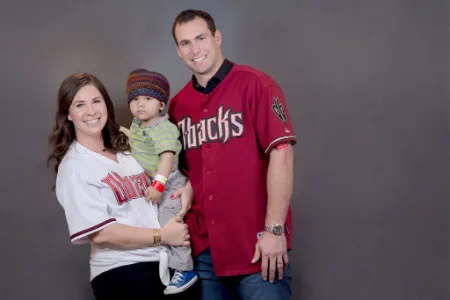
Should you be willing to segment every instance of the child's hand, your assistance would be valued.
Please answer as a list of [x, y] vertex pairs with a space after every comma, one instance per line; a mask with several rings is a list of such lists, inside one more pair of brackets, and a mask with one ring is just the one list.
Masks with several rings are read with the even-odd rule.
[[129, 129], [126, 128], [122, 126], [120, 126], [120, 131], [121, 131], [128, 137], [130, 137], [131, 134]]
[[146, 199], [150, 201], [154, 204], [159, 204], [161, 199], [162, 193], [155, 189], [155, 188], [151, 186], [147, 188], [147, 189], [145, 192]]

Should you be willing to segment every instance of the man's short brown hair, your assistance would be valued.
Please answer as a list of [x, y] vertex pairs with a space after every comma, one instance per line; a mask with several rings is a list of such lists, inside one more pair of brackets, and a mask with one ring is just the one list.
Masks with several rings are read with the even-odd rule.
[[212, 34], [213, 35], [215, 34], [216, 30], [216, 26], [214, 20], [210, 14], [206, 12], [199, 10], [188, 9], [183, 11], [178, 14], [173, 23], [172, 28], [172, 34], [174, 39], [176, 43], [178, 43], [176, 38], [175, 31], [176, 26], [185, 23], [189, 22], [195, 19], [196, 18], [200, 18], [204, 20], [207, 24], [208, 28]]

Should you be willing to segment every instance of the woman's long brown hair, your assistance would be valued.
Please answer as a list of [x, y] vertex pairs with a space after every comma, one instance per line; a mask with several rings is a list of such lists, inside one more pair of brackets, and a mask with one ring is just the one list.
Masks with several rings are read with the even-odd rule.
[[49, 163], [55, 159], [54, 173], [57, 174], [60, 163], [75, 139], [75, 130], [72, 122], [68, 120], [69, 108], [77, 92], [83, 87], [90, 84], [95, 86], [103, 96], [107, 109], [108, 119], [102, 131], [103, 142], [106, 150], [114, 153], [131, 150], [128, 139], [124, 133], [119, 130], [120, 126], [116, 123], [114, 109], [112, 101], [102, 82], [96, 77], [90, 74], [84, 73], [78, 73], [69, 76], [63, 81], [59, 89], [57, 97], [57, 103], [58, 107], [52, 133], [49, 138], [49, 145], [51, 152], [46, 163]]

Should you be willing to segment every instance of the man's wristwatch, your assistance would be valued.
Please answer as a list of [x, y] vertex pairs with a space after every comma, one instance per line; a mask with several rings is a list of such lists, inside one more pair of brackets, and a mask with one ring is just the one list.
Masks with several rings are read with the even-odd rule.
[[265, 226], [264, 231], [267, 232], [271, 233], [276, 236], [281, 236], [284, 232], [284, 226], [280, 224], [273, 224], [275, 225]]

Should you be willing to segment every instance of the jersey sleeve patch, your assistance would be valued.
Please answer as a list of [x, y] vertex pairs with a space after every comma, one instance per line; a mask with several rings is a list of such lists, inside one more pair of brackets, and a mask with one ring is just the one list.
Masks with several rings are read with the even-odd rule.
[[272, 105], [271, 107], [272, 111], [281, 122], [285, 124], [287, 123], [287, 118], [286, 114], [285, 109], [282, 103], [280, 102], [279, 97], [275, 96], [274, 95]]
[[[288, 143], [288, 145], [295, 145], [296, 141], [296, 140], [295, 136], [291, 135], [286, 135], [288, 136], [281, 137], [276, 139], [270, 143], [268, 147], [264, 150], [265, 153], [269, 153], [271, 149], [272, 149], [278, 145], [284, 145]], [[283, 149], [285, 149], [284, 146]]]
[[257, 89], [255, 93], [255, 104], [252, 113], [257, 137], [261, 148], [266, 154], [270, 152], [273, 147], [280, 143], [290, 142], [293, 146], [296, 142], [296, 139], [291, 118], [287, 108], [285, 96], [283, 92], [277, 84], [273, 83], [268, 85], [261, 84], [257, 85]]

